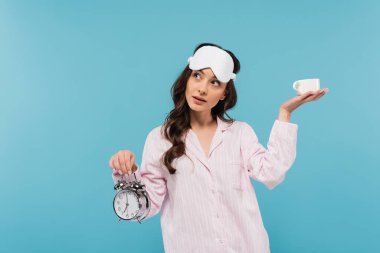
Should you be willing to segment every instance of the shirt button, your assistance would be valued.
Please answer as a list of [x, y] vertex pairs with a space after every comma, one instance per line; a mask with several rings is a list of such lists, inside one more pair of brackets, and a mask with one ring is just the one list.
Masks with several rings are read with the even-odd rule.
[[219, 241], [222, 245], [223, 244], [223, 240], [221, 239], [219, 239]]

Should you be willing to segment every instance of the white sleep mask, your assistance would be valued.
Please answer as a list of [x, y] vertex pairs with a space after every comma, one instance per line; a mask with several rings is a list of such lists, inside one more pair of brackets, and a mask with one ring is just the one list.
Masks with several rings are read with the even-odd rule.
[[205, 68], [210, 67], [218, 80], [222, 82], [228, 82], [230, 79], [235, 80], [237, 74], [233, 73], [234, 63], [232, 57], [225, 51], [217, 47], [213, 46], [203, 46], [196, 51], [194, 55], [188, 58], [189, 68], [193, 70], [199, 70]]

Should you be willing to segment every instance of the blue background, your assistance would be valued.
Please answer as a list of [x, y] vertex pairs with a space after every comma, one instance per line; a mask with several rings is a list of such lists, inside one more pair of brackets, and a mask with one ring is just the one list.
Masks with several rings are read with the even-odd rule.
[[379, 199], [380, 159], [378, 154], [379, 130], [380, 3], [375, 1], [250, 1], [243, 2], [221, 1], [56, 1], [0, 1], [0, 244], [0, 252], [112, 252], [121, 249], [125, 252], [164, 252], [159, 215], [139, 223], [118, 223], [112, 207], [114, 191], [108, 162], [112, 154], [122, 149], [133, 150], [139, 165], [145, 138], [150, 130], [161, 123], [172, 107], [170, 87], [185, 66], [196, 45], [203, 42], [213, 42], [235, 53], [242, 65], [236, 80], [238, 103], [229, 113], [233, 118], [249, 123], [255, 130], [261, 143], [266, 147], [271, 128], [282, 103], [296, 95], [292, 87], [293, 80], [320, 77], [322, 86], [331, 90], [318, 101], [304, 104], [292, 113], [291, 121], [299, 126], [296, 160], [283, 182], [270, 192], [263, 184], [253, 181], [264, 222], [270, 238], [272, 252], [374, 252], [377, 248], [380, 206]]

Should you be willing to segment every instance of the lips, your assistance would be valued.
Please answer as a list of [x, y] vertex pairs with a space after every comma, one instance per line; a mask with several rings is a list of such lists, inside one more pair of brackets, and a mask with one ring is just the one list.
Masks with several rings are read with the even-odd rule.
[[195, 98], [202, 101], [206, 102], [207, 101], [202, 98], [197, 96], [192, 96]]

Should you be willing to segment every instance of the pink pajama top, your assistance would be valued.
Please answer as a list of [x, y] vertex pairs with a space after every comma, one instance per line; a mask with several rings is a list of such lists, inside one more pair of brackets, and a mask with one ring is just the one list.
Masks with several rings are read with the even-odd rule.
[[[218, 116], [217, 120], [218, 126], [211, 143], [208, 157], [204, 152], [200, 142], [195, 132], [189, 129], [185, 138], [186, 154], [173, 162], [173, 167], [177, 169], [175, 174], [170, 174], [167, 169], [160, 164], [160, 157], [173, 145], [160, 134], [161, 125], [151, 130], [146, 139], [143, 152], [141, 165], [135, 173], [138, 180], [142, 180], [151, 199], [151, 209], [147, 219], [160, 212], [160, 219], [165, 253], [185, 253], [189, 252], [206, 253], [216, 252], [221, 253], [270, 253], [268, 234], [263, 224], [254, 188], [250, 178], [263, 183], [268, 189], [272, 189], [284, 180], [286, 172], [290, 169], [296, 157], [296, 146], [298, 125], [293, 123], [275, 120], [270, 135], [266, 150], [259, 142], [258, 138], [250, 125], [242, 121], [236, 121], [232, 124], [224, 122]], [[114, 170], [112, 177], [115, 183], [121, 176]]]

